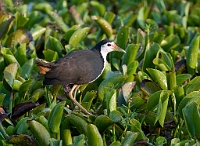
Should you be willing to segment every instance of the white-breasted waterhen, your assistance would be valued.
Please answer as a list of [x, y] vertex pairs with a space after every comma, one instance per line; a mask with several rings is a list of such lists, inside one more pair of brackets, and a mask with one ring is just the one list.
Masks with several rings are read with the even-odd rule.
[[[73, 86], [69, 94], [70, 99], [82, 110], [85, 114], [90, 115], [90, 113], [76, 101], [76, 93], [80, 85], [87, 84], [92, 82], [96, 80], [102, 73], [105, 67], [106, 61], [106, 57], [109, 52], [116, 51], [125, 52], [124, 50], [120, 48], [113, 42], [107, 39], [105, 39], [98, 43], [91, 49], [74, 51], [61, 58], [54, 62], [49, 62], [49, 63], [41, 61], [40, 59], [36, 59], [36, 63], [39, 69], [40, 69], [40, 73], [44, 75], [45, 78], [43, 82], [46, 85], [64, 85], [73, 84]], [[73, 94], [74, 91], [74, 96]]]

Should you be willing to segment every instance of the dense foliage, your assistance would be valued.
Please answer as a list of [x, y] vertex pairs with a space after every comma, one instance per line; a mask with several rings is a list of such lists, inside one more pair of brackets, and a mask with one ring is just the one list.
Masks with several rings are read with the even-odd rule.
[[[200, 115], [199, 111], [200, 99], [200, 79], [199, 75], [200, 69], [199, 47], [200, 19], [200, 0], [187, 1], [179, 0], [127, 0], [95, 1], [74, 0], [70, 1], [63, 0], [51, 1], [37, 0], [33, 1], [25, 0], [2, 0], [0, 4], [0, 118], [0, 145], [7, 146], [17, 145], [22, 146], [48, 145], [55, 146], [80, 145], [99, 146], [108, 145], [112, 146], [151, 145], [169, 145], [173, 146], [190, 145], [199, 145], [200, 135]], [[87, 116], [77, 107], [73, 103], [65, 94], [62, 86], [43, 86], [42, 78], [35, 63], [36, 57], [49, 61], [53, 61], [74, 50], [90, 48], [104, 38], [108, 38], [125, 50], [126, 54], [115, 52], [109, 54], [106, 68], [101, 76], [93, 83], [81, 87], [76, 96], [78, 101], [93, 115]]]

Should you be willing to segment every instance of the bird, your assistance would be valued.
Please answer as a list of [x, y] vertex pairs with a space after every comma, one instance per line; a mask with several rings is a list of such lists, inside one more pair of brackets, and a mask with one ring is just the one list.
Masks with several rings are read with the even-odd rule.
[[74, 103], [76, 105], [87, 115], [91, 115], [91, 113], [86, 110], [76, 99], [76, 93], [79, 87], [84, 84], [88, 84], [94, 82], [102, 73], [105, 67], [106, 63], [106, 57], [108, 53], [115, 51], [126, 53], [123, 49], [116, 45], [114, 42], [107, 39], [104, 39], [98, 43], [91, 49], [80, 50], [71, 52], [57, 60], [53, 62], [44, 62], [42, 59], [36, 58], [36, 63], [40, 71], [40, 74], [44, 75], [43, 85], [63, 85], [65, 91], [66, 84], [67, 85], [72, 84], [73, 86], [69, 93], [69, 97]]

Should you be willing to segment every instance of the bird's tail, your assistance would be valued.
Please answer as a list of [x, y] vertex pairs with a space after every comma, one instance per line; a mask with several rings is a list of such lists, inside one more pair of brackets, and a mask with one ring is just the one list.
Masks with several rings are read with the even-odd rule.
[[38, 58], [36, 58], [36, 63], [40, 71], [40, 75], [41, 74], [45, 75], [47, 72], [51, 70], [51, 68], [49, 67], [51, 67], [50, 63], [46, 62], [45, 62], [42, 60]]

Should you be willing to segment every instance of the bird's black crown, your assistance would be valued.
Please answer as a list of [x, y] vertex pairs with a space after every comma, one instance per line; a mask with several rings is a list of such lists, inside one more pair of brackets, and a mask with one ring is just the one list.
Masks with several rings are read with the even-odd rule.
[[109, 42], [113, 42], [108, 39], [105, 39], [101, 41], [94, 46], [93, 49], [100, 49], [102, 45], [103, 45]]

